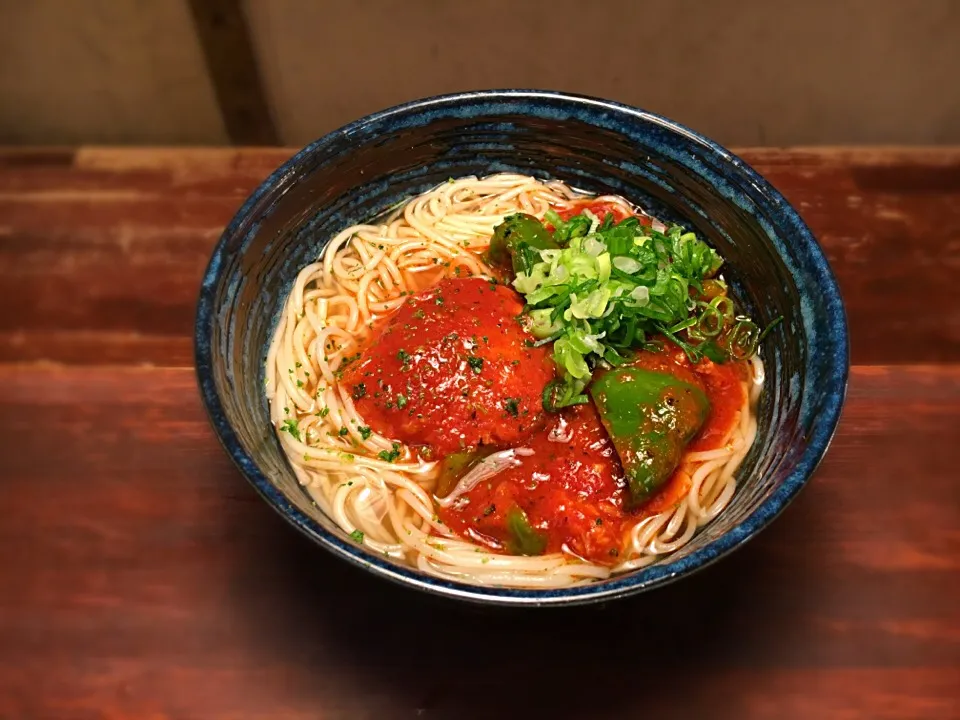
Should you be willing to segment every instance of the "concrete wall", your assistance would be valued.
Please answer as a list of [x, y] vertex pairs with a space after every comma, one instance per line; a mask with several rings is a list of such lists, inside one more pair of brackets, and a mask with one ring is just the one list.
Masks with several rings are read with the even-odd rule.
[[[283, 144], [300, 145], [362, 114], [415, 97], [472, 88], [529, 87], [562, 89], [613, 98], [671, 116], [729, 145], [764, 145], [864, 143], [960, 143], [960, 0], [316, 0], [243, 0], [268, 102]], [[0, 3], [0, 142], [220, 143], [228, 142], [185, 0], [8, 0]]]

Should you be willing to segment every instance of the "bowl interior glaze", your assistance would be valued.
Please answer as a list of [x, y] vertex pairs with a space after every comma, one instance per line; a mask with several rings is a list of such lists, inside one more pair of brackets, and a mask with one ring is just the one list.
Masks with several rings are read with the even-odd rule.
[[[201, 393], [217, 435], [243, 473], [270, 504], [298, 528], [336, 554], [394, 580], [445, 595], [500, 604], [568, 604], [610, 598], [662, 584], [708, 564], [752, 536], [777, 515], [805, 483], [825, 451], [837, 423], [846, 387], [848, 346], [845, 316], [836, 283], [816, 240], [782, 196], [737, 157], [686, 128], [658, 116], [607, 101], [536, 91], [489, 91], [421, 100], [367, 117], [316, 141], [279, 168], [244, 204], [217, 244], [202, 284], [196, 327], [196, 361]], [[369, 220], [394, 204], [454, 177], [506, 171], [558, 179], [587, 192], [620, 194], [661, 219], [681, 223], [707, 239], [727, 260], [723, 271], [739, 300], [762, 327], [780, 315], [783, 319], [762, 346], [768, 376], [759, 407], [759, 434], [739, 473], [740, 484], [730, 506], [677, 553], [648, 568], [591, 585], [557, 590], [490, 589], [443, 581], [367, 551], [350, 541], [315, 505], [294, 478], [271, 427], [263, 386], [266, 350], [280, 309], [300, 268], [317, 258], [327, 240], [349, 225]]]

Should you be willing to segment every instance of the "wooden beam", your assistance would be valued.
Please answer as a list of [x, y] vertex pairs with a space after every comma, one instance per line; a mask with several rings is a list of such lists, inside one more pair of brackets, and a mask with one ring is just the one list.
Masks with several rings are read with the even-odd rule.
[[239, 0], [188, 0], [197, 34], [225, 126], [231, 142], [236, 145], [278, 145], [278, 137], [265, 94], [248, 26]]

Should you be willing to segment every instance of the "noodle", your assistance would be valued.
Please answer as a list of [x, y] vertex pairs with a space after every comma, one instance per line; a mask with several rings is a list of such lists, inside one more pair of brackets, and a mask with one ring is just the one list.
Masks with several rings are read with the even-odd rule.
[[[404, 303], [407, 296], [428, 288], [447, 275], [490, 276], [482, 257], [495, 227], [509, 214], [522, 211], [541, 218], [549, 208], [563, 208], [582, 196], [559, 182], [544, 182], [520, 175], [502, 174], [489, 177], [452, 180], [412, 200], [381, 223], [351, 226], [332, 238], [320, 259], [300, 271], [282, 312], [267, 355], [266, 392], [278, 437], [298, 480], [338, 526], [373, 551], [404, 561], [429, 574], [480, 585], [552, 588], [583, 584], [648, 565], [685, 545], [699, 528], [717, 516], [728, 504], [736, 488], [735, 473], [757, 434], [754, 408], [763, 382], [763, 363], [755, 356], [747, 365], [750, 374], [737, 424], [718, 449], [687, 453], [681, 466], [691, 479], [689, 493], [677, 504], [634, 525], [622, 561], [614, 568], [583, 561], [562, 552], [532, 557], [499, 554], [455, 535], [436, 519], [432, 495], [438, 479], [438, 463], [421, 461], [407, 448], [365, 427], [348, 392], [338, 384], [338, 369], [369, 342], [376, 323]], [[602, 200], [619, 204], [630, 214], [637, 212], [621, 198], [607, 195]], [[394, 449], [399, 454], [393, 463], [379, 456]]]

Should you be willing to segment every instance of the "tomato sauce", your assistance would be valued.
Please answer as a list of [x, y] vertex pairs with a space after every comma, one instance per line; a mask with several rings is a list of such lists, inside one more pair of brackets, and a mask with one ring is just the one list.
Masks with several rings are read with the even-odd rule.
[[[524, 510], [531, 526], [547, 538], [546, 552], [563, 551], [599, 564], [616, 565], [629, 542], [630, 529], [640, 520], [676, 506], [690, 489], [691, 477], [682, 464], [661, 490], [645, 505], [633, 511], [625, 510], [626, 483], [618, 457], [593, 405], [587, 404], [566, 409], [516, 446], [533, 449], [533, 455], [520, 458], [521, 464], [479, 484], [447, 508], [439, 508], [440, 519], [460, 535], [498, 551], [505, 551], [509, 540], [507, 515], [514, 506]], [[732, 428], [745, 399], [742, 383], [744, 368], [738, 364], [717, 365], [706, 359], [694, 366], [680, 349], [668, 343], [662, 351], [639, 353], [636, 364], [651, 370], [667, 372], [704, 389], [711, 402], [711, 411], [701, 431], [686, 451], [717, 448]], [[551, 440], [551, 431], [563, 438], [565, 442]]]
[[[457, 533], [498, 551], [505, 551], [508, 540], [507, 513], [516, 505], [526, 513], [532, 527], [547, 536], [546, 552], [564, 551], [583, 558], [606, 563], [614, 563], [621, 550], [626, 516], [623, 510], [625, 488], [623, 474], [617, 455], [594, 406], [588, 404], [569, 408], [553, 418], [551, 424], [523, 440], [521, 446], [533, 450], [533, 455], [521, 458], [520, 466], [505, 470], [488, 481], [481, 482], [449, 507], [439, 509], [440, 519]], [[552, 441], [549, 433], [560, 425], [565, 442]]]
[[[660, 491], [639, 509], [626, 510], [627, 487], [620, 461], [593, 404], [579, 405], [550, 416], [542, 411], [542, 391], [555, 375], [550, 346], [535, 348], [522, 322], [523, 299], [510, 288], [480, 279], [448, 278], [412, 297], [387, 321], [379, 335], [342, 377], [362, 418], [379, 434], [405, 442], [426, 459], [441, 459], [450, 453], [482, 447], [529, 448], [534, 454], [519, 457], [520, 465], [503, 471], [459, 497], [450, 507], [437, 508], [439, 519], [459, 535], [499, 552], [506, 552], [510, 541], [508, 514], [519, 507], [532, 528], [546, 539], [545, 552], [564, 552], [602, 565], [617, 565], [628, 545], [630, 531], [640, 520], [676, 506], [691, 489], [691, 469], [682, 463]], [[661, 351], [640, 353], [635, 361], [640, 367], [669, 373], [704, 390], [711, 403], [711, 413], [685, 452], [717, 449], [733, 428], [745, 399], [746, 367], [741, 363], [715, 364], [706, 358], [693, 365], [679, 347], [667, 342]], [[618, 223], [631, 215], [620, 205], [586, 199], [557, 212], [565, 220], [587, 209], [602, 220], [610, 212]], [[641, 224], [650, 225], [651, 219], [638, 215]]]
[[[585, 210], [589, 211], [602, 222], [608, 214], [612, 214], [615, 222], [619, 223], [623, 220], [634, 215], [626, 210], [622, 205], [615, 203], [585, 199], [565, 208], [556, 210], [561, 219], [566, 220], [580, 214]], [[651, 218], [641, 215], [635, 215], [639, 221], [641, 225], [651, 226]]]
[[344, 373], [343, 379], [362, 418], [379, 434], [402, 441], [430, 459], [481, 445], [510, 446], [521, 441], [545, 422], [541, 392], [556, 374], [549, 347], [532, 347], [533, 339], [521, 320], [522, 300], [513, 289], [478, 278], [449, 278], [407, 300], [386, 323], [377, 338]]

